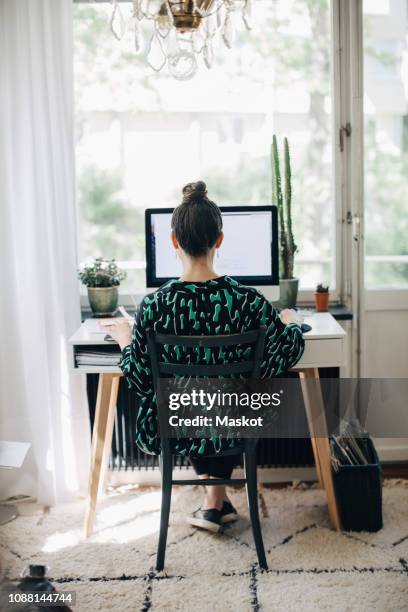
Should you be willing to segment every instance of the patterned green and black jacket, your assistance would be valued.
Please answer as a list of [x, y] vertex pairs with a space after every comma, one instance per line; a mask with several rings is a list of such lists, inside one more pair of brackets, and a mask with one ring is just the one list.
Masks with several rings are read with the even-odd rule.
[[[158, 436], [156, 413], [157, 409], [153, 388], [146, 334], [146, 329], [152, 328], [157, 332], [180, 335], [208, 335], [241, 333], [255, 329], [262, 325], [267, 327], [264, 352], [261, 367], [261, 378], [268, 378], [282, 375], [300, 359], [305, 348], [300, 326], [293, 324], [285, 326], [280, 319], [278, 313], [262, 294], [253, 288], [242, 285], [225, 275], [213, 280], [192, 283], [172, 280], [153, 293], [144, 298], [135, 319], [131, 344], [124, 348], [120, 366], [130, 386], [135, 389], [140, 399], [136, 425], [136, 442], [143, 451], [155, 454], [160, 453], [160, 440]], [[173, 363], [194, 363], [198, 364], [229, 363], [251, 357], [243, 354], [239, 347], [213, 349], [170, 347], [162, 347], [161, 360]], [[212, 454], [220, 449], [219, 444], [216, 449], [212, 440], [183, 439], [176, 442], [174, 450], [183, 455], [200, 456]], [[222, 441], [229, 446], [236, 444], [236, 440]]]

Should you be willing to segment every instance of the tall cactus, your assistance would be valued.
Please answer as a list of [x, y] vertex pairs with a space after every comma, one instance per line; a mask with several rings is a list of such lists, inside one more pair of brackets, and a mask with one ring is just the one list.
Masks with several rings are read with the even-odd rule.
[[271, 150], [272, 192], [272, 201], [278, 208], [280, 243], [280, 274], [282, 279], [293, 279], [294, 263], [294, 256], [297, 251], [297, 246], [295, 243], [292, 228], [291, 206], [292, 200], [291, 177], [291, 169], [289, 145], [286, 137], [284, 140], [284, 192], [282, 192], [282, 182], [280, 170], [280, 165], [279, 154], [276, 135], [273, 135]]
[[284, 199], [286, 211], [286, 218], [285, 229], [287, 237], [286, 239], [288, 248], [286, 278], [293, 278], [294, 266], [294, 256], [298, 249], [294, 239], [292, 227], [292, 213], [291, 209], [292, 201], [291, 170], [291, 163], [288, 139], [285, 136], [284, 141], [284, 164], [285, 190]]

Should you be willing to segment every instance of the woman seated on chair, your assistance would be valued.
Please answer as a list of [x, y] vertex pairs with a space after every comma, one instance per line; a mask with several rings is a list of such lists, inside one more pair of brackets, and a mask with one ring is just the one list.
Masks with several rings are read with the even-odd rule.
[[[121, 368], [130, 385], [135, 388], [141, 398], [137, 419], [136, 442], [144, 452], [160, 454], [160, 440], [158, 436], [156, 412], [146, 335], [146, 328], [151, 327], [157, 332], [184, 335], [238, 334], [265, 326], [267, 330], [261, 368], [261, 378], [267, 378], [282, 375], [300, 359], [304, 345], [299, 319], [293, 310], [284, 310], [279, 314], [260, 292], [253, 288], [242, 285], [227, 276], [218, 276], [213, 258], [223, 242], [222, 219], [218, 206], [208, 198], [205, 182], [188, 183], [183, 189], [182, 202], [173, 213], [171, 238], [176, 254], [181, 260], [183, 272], [180, 278], [169, 282], [143, 300], [138, 311], [132, 334], [127, 321], [118, 319], [109, 332], [122, 348]], [[175, 441], [174, 452], [189, 457], [196, 474], [204, 478], [230, 478], [239, 455], [229, 455], [222, 457], [209, 457], [217, 452], [213, 440], [184, 439]], [[193, 525], [217, 532], [221, 523], [237, 520], [237, 513], [226, 495], [225, 486], [207, 486], [203, 505], [187, 519]], [[164, 361], [183, 363], [185, 356], [182, 352], [165, 356], [166, 347], [162, 347]], [[238, 357], [229, 353], [228, 361], [240, 361]], [[223, 353], [218, 353], [215, 363], [219, 363]]]

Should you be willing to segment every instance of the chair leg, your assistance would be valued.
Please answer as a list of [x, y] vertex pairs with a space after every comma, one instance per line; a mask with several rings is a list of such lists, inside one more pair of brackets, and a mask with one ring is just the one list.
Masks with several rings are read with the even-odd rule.
[[172, 456], [164, 453], [160, 457], [160, 462], [162, 478], [162, 493], [161, 506], [160, 529], [156, 565], [156, 571], [163, 571], [164, 567], [167, 537], [171, 501], [172, 483]]
[[256, 455], [254, 451], [246, 451], [244, 454], [244, 462], [246, 482], [246, 486], [248, 505], [253, 535], [258, 558], [259, 566], [264, 569], [268, 569], [264, 547], [260, 522], [258, 504], [257, 474]]

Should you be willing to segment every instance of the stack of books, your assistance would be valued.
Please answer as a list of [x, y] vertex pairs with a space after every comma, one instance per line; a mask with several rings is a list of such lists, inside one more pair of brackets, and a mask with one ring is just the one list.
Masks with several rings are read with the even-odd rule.
[[85, 351], [76, 353], [76, 360], [78, 368], [85, 368], [90, 366], [94, 367], [99, 366], [117, 367], [121, 358], [121, 352], [105, 352], [101, 351], [99, 352], [94, 350], [91, 352], [83, 350]]

